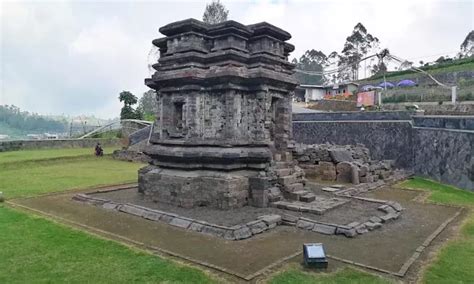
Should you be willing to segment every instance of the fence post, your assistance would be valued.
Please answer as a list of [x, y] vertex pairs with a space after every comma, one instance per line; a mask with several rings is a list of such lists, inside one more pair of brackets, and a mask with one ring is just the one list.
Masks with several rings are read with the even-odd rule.
[[456, 103], [457, 97], [456, 86], [452, 86], [454, 87], [451, 87], [451, 101], [454, 105]]

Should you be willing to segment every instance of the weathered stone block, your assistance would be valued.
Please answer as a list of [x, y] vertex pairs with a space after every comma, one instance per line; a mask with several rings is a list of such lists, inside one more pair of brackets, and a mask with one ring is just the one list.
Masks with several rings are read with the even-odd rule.
[[264, 215], [257, 218], [261, 220], [268, 226], [269, 229], [276, 227], [276, 225], [280, 223], [282, 219], [280, 215], [272, 214], [274, 215]]
[[352, 162], [353, 160], [353, 158], [351, 152], [346, 150], [338, 149], [331, 149], [330, 151], [329, 149], [329, 154], [334, 162], [336, 163], [345, 162]]
[[341, 162], [336, 165], [337, 176], [336, 180], [339, 182], [343, 182], [350, 183], [352, 182], [352, 164], [348, 162]]
[[296, 224], [296, 228], [297, 227], [301, 229], [312, 230], [314, 227], [314, 223], [299, 219]]
[[187, 229], [192, 222], [188, 220], [182, 219], [183, 218], [175, 217], [177, 218], [173, 218], [169, 223], [170, 225], [185, 229]]
[[126, 204], [125, 204], [120, 207], [119, 211], [133, 215], [142, 217], [146, 212], [147, 211], [141, 208], [136, 207], [132, 205]]
[[332, 162], [323, 162], [323, 161], [319, 163], [320, 170], [320, 174], [321, 180], [332, 181], [336, 180], [337, 173], [336, 172], [336, 168]]
[[315, 223], [315, 224], [312, 230], [319, 233], [328, 235], [332, 235], [335, 234], [336, 230], [336, 227], [323, 224], [321, 224]]
[[154, 221], [159, 221], [161, 216], [162, 216], [162, 214], [154, 211], [148, 211], [142, 216], [146, 219]]
[[105, 209], [112, 210], [117, 209], [118, 204], [113, 202], [109, 202], [105, 203], [101, 206]]
[[338, 226], [336, 230], [336, 234], [341, 234], [351, 238], [357, 235], [355, 228], [348, 227], [344, 226]]
[[234, 235], [236, 240], [244, 239], [248, 238], [252, 236], [252, 231], [246, 226], [242, 226], [241, 228], [234, 230]]

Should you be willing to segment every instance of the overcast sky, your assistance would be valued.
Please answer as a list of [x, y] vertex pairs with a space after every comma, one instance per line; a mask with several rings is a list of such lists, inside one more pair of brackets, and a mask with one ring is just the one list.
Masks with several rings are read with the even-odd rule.
[[[0, 1], [1, 34], [0, 43], [0, 78], [1, 82], [0, 105], [13, 104], [25, 110], [46, 114], [93, 115], [104, 118], [118, 117], [121, 106], [117, 98], [121, 90], [129, 90], [139, 97], [147, 89], [143, 82], [150, 74], [147, 65], [152, 39], [160, 37], [158, 28], [171, 22], [188, 18], [201, 19], [207, 1], [88, 1], [58, 2], [37, 1], [33, 2], [16, 1], [12, 2]], [[388, 47], [393, 54], [413, 61], [428, 60], [447, 54], [455, 55], [468, 32], [474, 29], [474, 0], [418, 1], [413, 0], [381, 1], [294, 1], [290, 0], [256, 1], [239, 1], [221, 0], [230, 12], [229, 18], [246, 24], [266, 21], [291, 33], [293, 38], [289, 41], [297, 47], [292, 56], [298, 57], [308, 49], [316, 49], [328, 54], [332, 51], [341, 51], [346, 38], [358, 22], [363, 23], [370, 33], [379, 38], [382, 47]]]

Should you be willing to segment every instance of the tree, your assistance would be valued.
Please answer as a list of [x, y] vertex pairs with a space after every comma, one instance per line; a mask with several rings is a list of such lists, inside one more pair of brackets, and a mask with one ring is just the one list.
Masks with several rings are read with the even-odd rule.
[[210, 4], [206, 4], [205, 12], [204, 12], [203, 16], [203, 20], [205, 23], [212, 24], [217, 24], [226, 21], [228, 16], [229, 11], [228, 11], [222, 3], [218, 0], [213, 0]]
[[[323, 52], [312, 49], [313, 50], [308, 50], [298, 59], [293, 59], [292, 63], [296, 64], [298, 70], [299, 69], [305, 71], [322, 72], [327, 65], [327, 57]], [[314, 75], [300, 72], [296, 72], [296, 77], [300, 84], [322, 84], [326, 83], [326, 78], [322, 75], [318, 75], [316, 74]]]
[[142, 115], [140, 111], [135, 111], [132, 106], [133, 105], [137, 103], [137, 97], [135, 96], [130, 92], [126, 91], [122, 91], [119, 96], [119, 100], [124, 103], [124, 105], [121, 110], [120, 118], [123, 119], [142, 119]]
[[147, 90], [149, 91], [145, 92], [139, 100], [139, 107], [136, 109], [140, 109], [142, 111], [144, 120], [148, 120], [152, 121], [155, 119], [157, 111], [157, 99], [155, 90]]
[[474, 30], [473, 30], [468, 33], [468, 34], [461, 45], [460, 46], [460, 51], [459, 56], [460, 58], [464, 58], [474, 56]]
[[379, 47], [379, 39], [371, 35], [361, 23], [359, 23], [355, 26], [351, 35], [347, 38], [340, 56], [338, 64], [340, 66], [351, 66], [339, 74], [339, 78], [341, 81], [350, 80], [358, 80], [359, 61], [370, 52], [376, 52]]

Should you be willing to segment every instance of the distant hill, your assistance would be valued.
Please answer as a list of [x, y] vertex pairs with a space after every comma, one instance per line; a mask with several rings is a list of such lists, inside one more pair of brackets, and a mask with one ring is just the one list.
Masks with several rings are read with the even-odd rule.
[[21, 111], [17, 106], [0, 105], [0, 135], [8, 135], [12, 139], [24, 138], [28, 134], [41, 134], [46, 132], [55, 133], [64, 133], [67, 128], [67, 121], [62, 121], [54, 120], [44, 116], [24, 111]]

